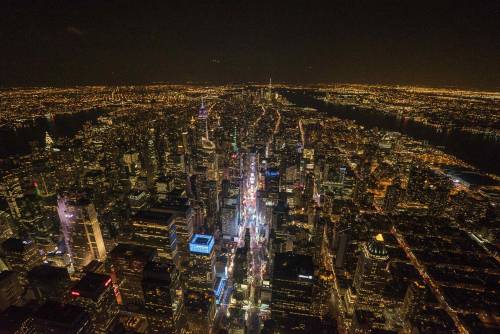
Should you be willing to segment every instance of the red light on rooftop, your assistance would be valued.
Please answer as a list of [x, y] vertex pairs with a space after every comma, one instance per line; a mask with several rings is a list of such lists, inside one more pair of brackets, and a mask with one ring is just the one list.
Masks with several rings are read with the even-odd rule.
[[112, 279], [110, 278], [105, 282], [104, 286], [107, 287], [112, 281]]
[[71, 291], [71, 295], [77, 297], [75, 296], [80, 296], [80, 292], [78, 291]]

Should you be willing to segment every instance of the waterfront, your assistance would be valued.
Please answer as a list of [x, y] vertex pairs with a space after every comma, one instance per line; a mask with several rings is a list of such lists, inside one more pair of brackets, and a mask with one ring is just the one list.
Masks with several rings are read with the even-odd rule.
[[14, 155], [22, 155], [31, 153], [30, 143], [34, 142], [38, 145], [43, 145], [45, 138], [45, 132], [48, 132], [51, 137], [55, 139], [61, 137], [71, 137], [81, 130], [86, 122], [95, 122], [99, 116], [103, 114], [103, 110], [97, 109], [84, 110], [71, 114], [58, 114], [51, 117], [38, 117], [31, 120], [26, 120], [15, 125], [0, 127], [0, 158], [3, 158]]
[[[354, 106], [327, 104], [318, 93], [307, 90], [282, 90], [283, 95], [291, 102], [300, 107], [308, 107], [338, 118], [352, 120], [367, 128], [378, 128], [390, 131], [396, 131], [418, 140], [425, 141], [449, 154], [453, 155], [483, 172], [500, 175], [500, 143], [488, 137], [464, 132], [457, 129], [452, 129], [448, 131], [441, 131], [433, 127], [404, 118], [400, 118], [374, 110], [361, 109]], [[481, 184], [489, 183], [490, 178], [473, 178]], [[468, 171], [469, 177], [470, 181], [470, 171]]]

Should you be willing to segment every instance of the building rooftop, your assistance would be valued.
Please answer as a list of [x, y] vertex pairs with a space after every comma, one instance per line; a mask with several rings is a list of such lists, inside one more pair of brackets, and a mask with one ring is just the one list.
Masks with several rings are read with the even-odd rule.
[[214, 238], [212, 235], [194, 234], [190, 242], [189, 241], [189, 246], [190, 252], [194, 253], [203, 254], [208, 254], [211, 252], [214, 245]]
[[32, 313], [31, 309], [25, 306], [21, 307], [17, 306], [10, 306], [4, 311], [0, 314], [0, 333], [18, 333], [22, 326], [24, 321], [28, 320]]
[[161, 284], [170, 284], [171, 278], [172, 273], [176, 270], [173, 262], [168, 261], [163, 263], [151, 261], [145, 265], [143, 273], [143, 281], [154, 281], [161, 282]]
[[0, 272], [0, 282], [11, 277], [11, 276], [15, 276], [18, 274], [14, 271], [4, 270], [6, 271]]
[[81, 297], [86, 298], [90, 298], [96, 300], [108, 287], [112, 282], [111, 277], [107, 275], [92, 273], [89, 272], [84, 275], [79, 282], [76, 283], [71, 290], [72, 297], [77, 298]]
[[118, 245], [111, 250], [110, 255], [113, 258], [127, 258], [131, 260], [141, 260], [144, 262], [150, 261], [156, 254], [156, 249], [147, 246], [132, 244], [123, 243], [119, 243]]
[[273, 277], [280, 279], [307, 279], [312, 280], [314, 276], [314, 266], [312, 257], [307, 255], [296, 254], [289, 252], [285, 253], [277, 253], [275, 259], [274, 268], [274, 272]]
[[142, 210], [141, 210], [135, 214], [132, 218], [132, 220], [139, 221], [150, 221], [166, 223], [166, 224], [170, 223], [174, 216], [172, 213], [164, 211]]
[[63, 304], [58, 302], [52, 301], [48, 301], [45, 303], [34, 312], [33, 318], [36, 320], [41, 320], [50, 324], [54, 324], [59, 327], [74, 328], [78, 326], [86, 318], [88, 318], [88, 313], [81, 307], [76, 305], [68, 304]]
[[6, 252], [23, 252], [26, 246], [32, 243], [32, 241], [30, 240], [24, 240], [17, 238], [9, 238], [2, 243], [2, 250]]
[[49, 283], [55, 282], [66, 279], [69, 281], [70, 277], [66, 268], [52, 266], [47, 264], [43, 264], [33, 267], [28, 273], [28, 277], [29, 281], [43, 281]]

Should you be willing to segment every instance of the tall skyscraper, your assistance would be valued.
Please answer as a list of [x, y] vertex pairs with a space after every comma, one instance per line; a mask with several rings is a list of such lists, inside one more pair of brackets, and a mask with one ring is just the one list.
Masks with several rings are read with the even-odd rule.
[[106, 252], [101, 230], [94, 205], [86, 198], [81, 194], [70, 194], [68, 193], [58, 197], [58, 212], [67, 252], [68, 252], [73, 270], [79, 271], [94, 259], [102, 261], [106, 258]]
[[[408, 286], [403, 303], [403, 307], [401, 309], [401, 318], [406, 322], [410, 324], [414, 321], [416, 315], [418, 314], [419, 310], [423, 305], [425, 301], [427, 290], [425, 286], [419, 282], [414, 281]], [[407, 327], [411, 327], [411, 325]]]
[[12, 228], [10, 224], [11, 219], [8, 213], [0, 211], [0, 243], [11, 237], [13, 234]]
[[12, 305], [15, 305], [21, 302], [21, 298], [24, 290], [20, 283], [17, 272], [7, 270], [0, 272], [0, 313]]
[[175, 227], [177, 244], [177, 254], [179, 259], [178, 261], [181, 266], [181, 270], [185, 270], [183, 263], [187, 261], [189, 257], [189, 242], [191, 239], [194, 232], [194, 213], [188, 199], [170, 193], [165, 201], [151, 209], [154, 211], [163, 212], [172, 214]]
[[175, 222], [174, 220], [175, 216], [171, 213], [163, 211], [160, 209], [150, 208], [152, 209], [142, 210], [138, 212], [131, 218], [133, 231], [133, 239], [136, 244], [155, 248], [160, 258], [171, 260], [177, 263], [177, 239]]
[[372, 241], [363, 244], [361, 254], [359, 255], [353, 284], [356, 291], [358, 305], [362, 308], [374, 308], [381, 300], [385, 285], [387, 281], [388, 273], [386, 269], [389, 258], [387, 250], [384, 244], [384, 239], [382, 234], [378, 234]]
[[143, 271], [146, 264], [154, 259], [157, 253], [156, 249], [151, 247], [140, 245], [119, 243], [110, 253], [111, 262], [119, 287], [120, 294], [127, 310], [132, 311], [137, 311], [142, 312], [144, 304], [143, 290], [141, 284]]
[[1, 248], [3, 260], [6, 262], [10, 269], [18, 273], [20, 281], [23, 286], [27, 286], [27, 274], [29, 270], [42, 263], [42, 258], [34, 242], [30, 240], [24, 240], [16, 238], [9, 238], [2, 243]]
[[181, 333], [183, 328], [183, 295], [180, 283], [179, 272], [172, 261], [162, 262], [148, 262], [143, 271], [142, 286], [145, 304], [145, 313], [148, 320], [148, 332], [152, 334], [160, 334]]
[[12, 217], [17, 218], [21, 218], [21, 213], [20, 209], [18, 205], [18, 200], [22, 198], [24, 195], [20, 185], [19, 179], [16, 175], [10, 174], [5, 174], [0, 180], [0, 194], [6, 201], [8, 205]]
[[107, 334], [109, 329], [112, 325], [118, 313], [118, 306], [117, 304], [111, 277], [107, 275], [92, 273], [86, 273], [71, 289], [71, 295], [74, 303], [84, 307], [90, 315], [95, 328], [95, 333], [103, 334]]
[[314, 265], [312, 256], [289, 253], [277, 253], [274, 262], [272, 280], [271, 311], [272, 318], [276, 321], [277, 325], [285, 332], [295, 327], [302, 328], [306, 331], [311, 328], [313, 317], [311, 313], [313, 298], [313, 289], [315, 280], [314, 269]]
[[215, 260], [214, 237], [209, 235], [194, 234], [189, 244], [190, 253], [188, 267], [185, 275], [186, 279], [186, 284], [185, 305], [188, 329], [196, 333], [203, 333], [212, 323], [215, 313], [215, 298], [214, 294], [215, 280]]
[[52, 266], [45, 264], [44, 264], [33, 267], [28, 273], [29, 286], [35, 297], [40, 302], [48, 300], [53, 300], [63, 302], [68, 299], [71, 285], [70, 277], [66, 268]]
[[402, 199], [403, 191], [403, 190], [399, 181], [400, 180], [396, 180], [395, 182], [387, 187], [386, 193], [384, 199], [384, 210], [389, 211], [393, 210], [398, 204]]

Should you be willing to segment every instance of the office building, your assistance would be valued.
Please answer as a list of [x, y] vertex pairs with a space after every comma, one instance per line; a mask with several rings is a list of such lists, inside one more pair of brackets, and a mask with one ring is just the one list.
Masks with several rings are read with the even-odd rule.
[[382, 301], [382, 294], [388, 279], [387, 265], [389, 258], [382, 234], [378, 234], [372, 241], [363, 243], [360, 256], [359, 254], [353, 285], [356, 291], [358, 305], [360, 308], [377, 309], [377, 305]]
[[132, 244], [119, 243], [109, 254], [112, 265], [112, 269], [115, 274], [121, 297], [124, 303], [124, 307], [130, 311], [142, 311], [144, 304], [143, 290], [141, 284], [144, 267], [147, 263], [155, 258], [157, 253], [156, 249], [151, 247]]
[[305, 330], [311, 327], [314, 318], [311, 312], [313, 301], [313, 289], [315, 280], [314, 269], [313, 256], [290, 253], [277, 253], [274, 260], [272, 279], [271, 312], [272, 317], [276, 322], [278, 327], [285, 332], [293, 327], [303, 326]]
[[66, 268], [62, 267], [57, 267], [45, 264], [44, 264], [33, 267], [28, 273], [29, 287], [35, 297], [39, 302], [43, 302], [47, 300], [53, 300], [61, 302], [65, 302], [68, 298], [71, 285], [71, 282], [69, 274]]
[[107, 334], [108, 329], [111, 327], [118, 313], [118, 307], [112, 282], [112, 278], [107, 275], [92, 273], [86, 273], [71, 289], [71, 293], [72, 303], [79, 305], [85, 308], [90, 315], [95, 328], [95, 333], [102, 334]]
[[156, 334], [181, 333], [183, 326], [183, 295], [180, 281], [179, 272], [171, 261], [162, 263], [158, 262], [148, 262], [143, 271], [142, 286], [144, 297], [145, 314], [148, 321], [148, 333]]
[[27, 286], [27, 272], [36, 266], [41, 264], [43, 260], [38, 249], [33, 241], [29, 240], [24, 240], [16, 238], [9, 238], [1, 244], [2, 257], [10, 269], [18, 273], [20, 282], [23, 286]]
[[212, 323], [215, 312], [215, 297], [214, 292], [216, 275], [215, 274], [215, 261], [214, 238], [212, 235], [194, 234], [189, 244], [189, 249], [190, 253], [188, 266], [185, 274], [186, 280], [185, 305], [187, 320], [187, 325], [190, 330], [196, 333], [203, 333]]
[[177, 243], [176, 228], [173, 214], [152, 208], [153, 209], [142, 210], [138, 212], [131, 218], [131, 222], [133, 231], [133, 241], [139, 245], [142, 245], [155, 248], [159, 257], [167, 260], [171, 260], [177, 263]]
[[71, 263], [71, 270], [80, 271], [89, 263], [95, 259], [104, 261], [106, 257], [106, 251], [96, 211], [94, 206], [83, 194], [67, 193], [58, 197], [58, 212], [67, 252], [68, 252]]
[[69, 304], [64, 304], [54, 301], [47, 301], [42, 306], [35, 310], [27, 326], [28, 328], [28, 333], [39, 333], [62, 334], [87, 334], [102, 333], [94, 328], [90, 314], [81, 306]]
[[0, 312], [3, 311], [12, 305], [16, 305], [21, 302], [21, 298], [23, 294], [23, 288], [20, 283], [17, 272], [11, 271], [4, 271], [0, 273]]
[[184, 265], [181, 265], [189, 258], [189, 241], [190, 241], [194, 231], [194, 212], [190, 205], [189, 200], [176, 191], [171, 191], [167, 196], [166, 200], [156, 205], [150, 209], [151, 211], [171, 214], [175, 228], [176, 236], [176, 250], [180, 269], [183, 270]]

